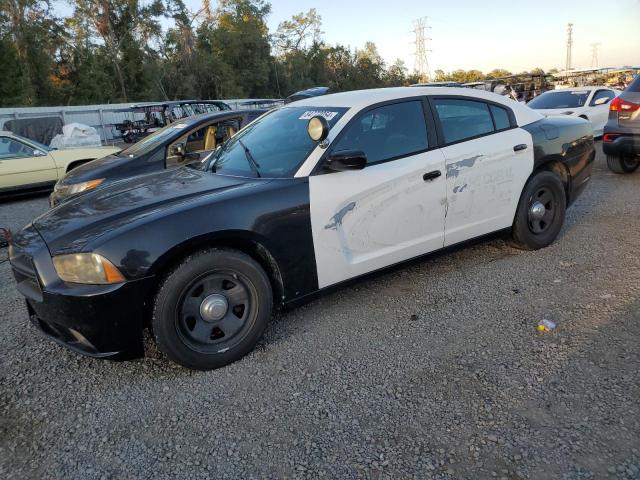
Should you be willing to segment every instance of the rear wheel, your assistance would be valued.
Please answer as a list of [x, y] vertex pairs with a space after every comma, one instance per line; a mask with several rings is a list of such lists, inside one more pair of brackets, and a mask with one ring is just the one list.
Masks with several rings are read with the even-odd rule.
[[632, 173], [640, 166], [640, 159], [629, 156], [619, 156], [607, 155], [607, 165], [610, 170], [615, 173], [621, 174], [625, 174]]
[[559, 177], [550, 171], [542, 171], [537, 173], [528, 181], [523, 190], [512, 228], [512, 237], [514, 246], [528, 250], [533, 250], [546, 247], [554, 241], [560, 232], [565, 217], [566, 205], [566, 195], [564, 187]]
[[152, 322], [154, 336], [160, 350], [172, 360], [188, 368], [207, 370], [221, 367], [237, 360], [253, 349], [265, 330], [271, 313], [272, 303], [272, 290], [266, 273], [252, 258], [238, 251], [221, 249], [211, 249], [191, 255], [167, 275], [155, 298]]

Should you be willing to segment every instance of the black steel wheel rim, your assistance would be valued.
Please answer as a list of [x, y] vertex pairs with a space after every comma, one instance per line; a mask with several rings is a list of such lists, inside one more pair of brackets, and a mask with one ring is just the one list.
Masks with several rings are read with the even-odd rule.
[[[204, 274], [192, 281], [182, 291], [177, 304], [175, 317], [176, 329], [183, 342], [193, 350], [204, 353], [219, 353], [229, 349], [242, 340], [255, 321], [255, 313], [257, 293], [252, 283], [245, 277], [236, 272], [220, 270]], [[228, 304], [225, 313], [218, 318], [208, 318], [203, 315], [203, 304], [207, 299], [223, 297]]]
[[[553, 224], [557, 213], [557, 203], [556, 195], [552, 190], [545, 186], [538, 188], [530, 200], [528, 210], [529, 216], [528, 221], [530, 231], [537, 235], [545, 233]], [[538, 203], [542, 204], [545, 209], [544, 214], [541, 218], [532, 217], [531, 210], [533, 206]]]
[[636, 159], [632, 157], [627, 156], [622, 158], [622, 162], [625, 168], [630, 169], [628, 170], [635, 168], [638, 163], [640, 160]]

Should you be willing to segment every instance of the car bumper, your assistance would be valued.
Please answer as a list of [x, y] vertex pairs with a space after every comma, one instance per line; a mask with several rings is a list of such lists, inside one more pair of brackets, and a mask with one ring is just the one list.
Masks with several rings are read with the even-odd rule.
[[26, 228], [15, 237], [11, 245], [10, 260], [18, 291], [25, 297], [29, 319], [47, 337], [79, 353], [100, 358], [129, 359], [144, 355], [142, 332], [145, 322], [145, 303], [153, 285], [153, 279], [149, 277], [113, 285], [83, 285], [66, 283], [57, 278], [47, 247], [35, 229], [31, 226]]
[[[605, 154], [615, 156], [629, 156], [640, 155], [640, 135], [628, 134], [619, 134], [619, 135], [615, 132], [609, 132], [605, 130], [605, 135], [603, 139], [603, 150]], [[605, 141], [608, 135], [612, 135], [612, 141]]]
[[98, 358], [129, 359], [144, 356], [142, 336], [144, 314], [143, 301], [147, 289], [143, 281], [135, 281], [107, 289], [103, 288], [97, 289], [90, 295], [67, 292], [54, 292], [43, 290], [41, 299], [26, 297], [27, 310], [31, 321], [46, 337], [81, 354]]

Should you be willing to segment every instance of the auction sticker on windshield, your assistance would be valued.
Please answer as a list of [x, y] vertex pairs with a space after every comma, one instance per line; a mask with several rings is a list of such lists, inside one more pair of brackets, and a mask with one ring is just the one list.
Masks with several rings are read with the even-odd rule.
[[316, 116], [323, 116], [327, 121], [331, 120], [339, 113], [334, 111], [306, 111], [298, 118], [301, 120], [308, 120]]

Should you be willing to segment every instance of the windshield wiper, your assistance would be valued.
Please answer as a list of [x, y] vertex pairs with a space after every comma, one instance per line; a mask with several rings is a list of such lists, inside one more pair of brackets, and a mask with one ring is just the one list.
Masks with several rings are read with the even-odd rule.
[[252, 155], [249, 149], [242, 141], [243, 140], [238, 139], [238, 142], [242, 147], [244, 149], [245, 155], [250, 166], [252, 170], [256, 175], [256, 176], [260, 178], [261, 176], [259, 170], [260, 166], [256, 161]]

